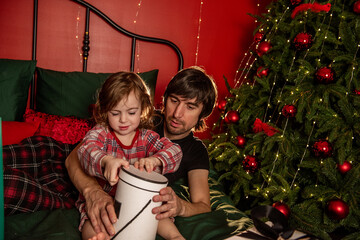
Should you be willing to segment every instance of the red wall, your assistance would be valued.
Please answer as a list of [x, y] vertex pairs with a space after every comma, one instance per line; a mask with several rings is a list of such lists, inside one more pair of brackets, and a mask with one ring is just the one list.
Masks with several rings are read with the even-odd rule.
[[[184, 67], [195, 65], [203, 66], [208, 73], [214, 77], [219, 91], [219, 99], [225, 98], [227, 92], [223, 78], [227, 78], [232, 86], [235, 73], [241, 60], [253, 39], [253, 32], [256, 26], [254, 19], [246, 13], [261, 13], [270, 0], [263, 1], [247, 0], [209, 1], [193, 0], [158, 0], [154, 1], [144, 0], [109, 0], [103, 1], [89, 0], [89, 2], [110, 17], [119, 25], [132, 32], [143, 35], [161, 38], [172, 41], [182, 50], [184, 57]], [[85, 12], [83, 8], [69, 0], [39, 0], [39, 12], [37, 66], [62, 71], [82, 71], [81, 49], [83, 38]], [[28, 0], [0, 1], [0, 58], [25, 59], [31, 59], [32, 33], [32, 1]], [[90, 21], [90, 53], [88, 67], [88, 72], [112, 72], [129, 69], [130, 39], [119, 37], [108, 25], [101, 22], [97, 15], [92, 15]], [[139, 42], [137, 52], [139, 57], [136, 61], [135, 71], [145, 71], [156, 68], [160, 69], [156, 92], [155, 104], [159, 104], [165, 87], [177, 70], [176, 57], [170, 48], [143, 42]], [[220, 117], [216, 109], [207, 122], [210, 127]], [[200, 138], [209, 138], [211, 133], [208, 132], [197, 134]], [[199, 17], [201, 21], [199, 32]], [[198, 56], [196, 61], [196, 52]]]

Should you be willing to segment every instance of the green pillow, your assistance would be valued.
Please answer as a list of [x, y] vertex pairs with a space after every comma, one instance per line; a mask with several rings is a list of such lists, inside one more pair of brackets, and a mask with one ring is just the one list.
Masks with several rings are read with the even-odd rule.
[[36, 65], [36, 61], [28, 60], [22, 60], [0, 59], [0, 115], [3, 121], [21, 121], [23, 115], [27, 104], [30, 83], [32, 79], [35, 69]]
[[[65, 116], [75, 116], [81, 118], [87, 118], [91, 117], [89, 106], [95, 103], [97, 91], [108, 76], [113, 73], [101, 73], [79, 72], [63, 72], [37, 68], [38, 72], [36, 98], [36, 110], [40, 112], [56, 115]], [[149, 88], [152, 98], [154, 98], [155, 89], [157, 80], [158, 70], [156, 70], [140, 73], [139, 74], [143, 79]]]

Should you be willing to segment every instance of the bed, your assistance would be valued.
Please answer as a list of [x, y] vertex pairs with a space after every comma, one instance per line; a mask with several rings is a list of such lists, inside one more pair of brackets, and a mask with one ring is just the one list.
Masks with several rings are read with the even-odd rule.
[[[3, 160], [3, 168], [5, 195], [12, 195], [8, 192], [20, 188], [12, 184], [16, 177], [12, 169], [26, 167], [26, 160], [37, 161], [41, 166], [51, 162], [52, 177], [48, 179], [40, 179], [39, 184], [43, 187], [56, 193], [59, 200], [56, 204], [45, 205], [43, 201], [36, 201], [40, 195], [26, 195], [30, 185], [21, 187], [22, 194], [29, 198], [34, 199], [36, 206], [23, 207], [17, 198], [5, 198], [5, 239], [80, 239], [80, 234], [78, 230], [79, 214], [73, 203], [77, 198], [77, 192], [68, 178], [64, 165], [65, 158], [93, 125], [90, 119], [92, 105], [94, 104], [96, 91], [110, 73], [95, 73], [87, 71], [87, 64], [91, 55], [89, 38], [97, 33], [91, 31], [89, 18], [94, 14], [107, 23], [117, 32], [126, 36], [131, 39], [130, 49], [129, 71], [134, 71], [134, 67], [137, 41], [144, 41], [167, 45], [170, 51], [174, 51], [177, 57], [168, 61], [177, 61], [178, 70], [183, 68], [183, 57], [180, 49], [173, 43], [167, 40], [135, 34], [119, 26], [105, 14], [94, 6], [82, 0], [72, 0], [73, 4], [79, 4], [86, 12], [86, 22], [84, 32], [84, 39], [82, 48], [83, 64], [82, 71], [64, 72], [38, 67], [36, 58], [38, 37], [37, 33], [38, 1], [34, 0], [33, 37], [33, 52], [31, 60], [0, 59], [0, 116], [2, 120]], [[209, 179], [212, 212], [186, 218], [177, 217], [175, 223], [186, 239], [225, 239], [244, 231], [253, 226], [253, 222], [247, 215], [235, 208], [230, 199], [224, 193], [222, 186], [217, 181], [217, 173], [211, 169]], [[155, 69], [139, 73], [149, 87], [151, 95], [154, 99], [158, 73], [162, 69]], [[180, 197], [190, 200], [185, 180], [180, 180], [172, 185]], [[36, 172], [33, 177], [41, 178], [41, 173]]]

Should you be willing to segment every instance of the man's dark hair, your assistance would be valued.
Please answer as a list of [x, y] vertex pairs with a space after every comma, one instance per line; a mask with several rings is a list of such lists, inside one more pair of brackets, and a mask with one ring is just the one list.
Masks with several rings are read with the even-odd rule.
[[201, 131], [206, 129], [206, 125], [204, 119], [208, 117], [212, 112], [215, 106], [217, 98], [217, 89], [213, 79], [208, 75], [205, 72], [202, 68], [198, 67], [192, 67], [181, 70], [171, 79], [166, 89], [163, 97], [164, 107], [166, 107], [166, 102], [169, 96], [173, 95], [177, 95], [183, 98], [187, 99], [191, 99], [195, 98], [197, 104], [201, 103], [203, 104], [203, 108], [199, 116], [198, 122], [195, 126], [195, 131]]

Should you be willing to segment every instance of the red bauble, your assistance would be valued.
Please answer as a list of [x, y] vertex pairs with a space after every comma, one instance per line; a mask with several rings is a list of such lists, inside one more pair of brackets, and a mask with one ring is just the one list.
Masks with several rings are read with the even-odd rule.
[[236, 140], [236, 145], [240, 147], [241, 148], [243, 148], [246, 143], [246, 141], [245, 137], [241, 136], [237, 136], [236, 138], [237, 142]]
[[360, 1], [358, 1], [354, 3], [353, 7], [353, 11], [358, 14], [360, 14]]
[[324, 158], [328, 157], [332, 155], [332, 146], [328, 141], [324, 140], [320, 140], [320, 141], [315, 142], [312, 149], [316, 157], [320, 157]]
[[330, 218], [335, 220], [339, 220], [343, 219], [347, 217], [349, 213], [349, 207], [347, 204], [347, 203], [340, 199], [333, 199], [335, 200], [330, 200], [327, 204], [327, 210], [326, 208], [327, 213]]
[[289, 218], [290, 214], [290, 209], [285, 203], [281, 202], [275, 202], [272, 206], [278, 210], [282, 213], [283, 213], [286, 218]]
[[219, 102], [218, 100], [217, 106], [218, 110], [222, 112], [223, 111], [225, 110], [227, 102], [226, 100], [220, 100]]
[[269, 69], [261, 66], [257, 69], [257, 73], [256, 71], [258, 77], [262, 78], [263, 76], [267, 76], [269, 72]]
[[231, 110], [227, 112], [225, 116], [225, 122], [228, 123], [235, 123], [239, 121], [239, 116], [238, 112], [234, 110]]
[[271, 48], [272, 47], [270, 43], [266, 41], [262, 41], [264, 42], [259, 43], [259, 45], [258, 45], [256, 50], [258, 55], [261, 57], [264, 54], [268, 52]]
[[254, 40], [256, 43], [260, 42], [263, 38], [264, 37], [264, 33], [260, 32], [257, 32], [254, 36]]
[[312, 39], [312, 35], [311, 35], [307, 33], [300, 33], [298, 34], [297, 34], [293, 41], [296, 49], [298, 50], [302, 50], [307, 49], [311, 47], [313, 41]]
[[282, 114], [287, 118], [294, 117], [296, 115], [297, 109], [294, 105], [285, 105], [282, 110]]
[[326, 83], [324, 84], [330, 83], [334, 81], [334, 72], [332, 68], [328, 67], [323, 67], [319, 69], [318, 69], [315, 75], [318, 82], [321, 83]]
[[352, 166], [352, 164], [350, 162], [346, 161], [344, 161], [343, 164], [337, 164], [337, 167], [340, 173], [343, 174], [344, 174], [351, 170]]
[[356, 95], [360, 95], [360, 90], [355, 89], [354, 92]]
[[257, 171], [260, 167], [260, 163], [255, 156], [248, 156], [250, 155], [246, 156], [242, 162], [242, 166], [245, 171], [253, 173]]
[[303, 0], [291, 0], [291, 4], [294, 6], [295, 5], [299, 5], [302, 1]]

